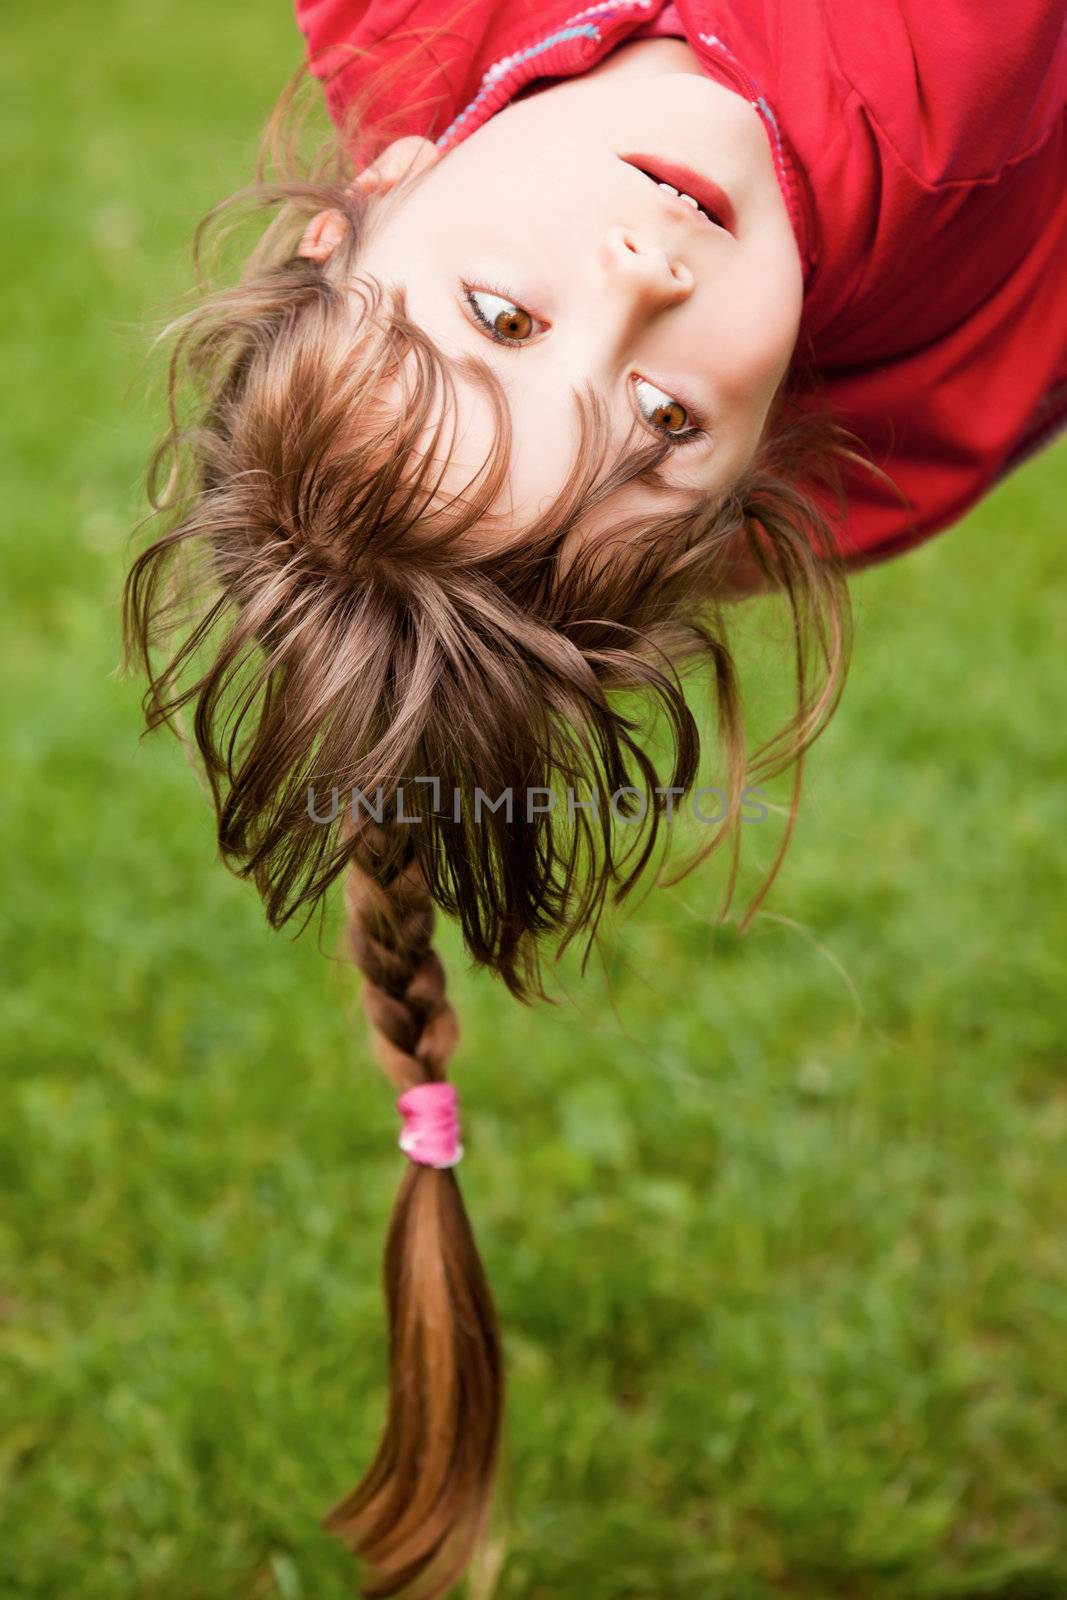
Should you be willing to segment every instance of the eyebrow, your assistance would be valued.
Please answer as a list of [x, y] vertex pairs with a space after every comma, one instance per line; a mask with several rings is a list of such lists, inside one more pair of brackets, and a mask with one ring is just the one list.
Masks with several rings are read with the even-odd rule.
[[[504, 359], [499, 351], [493, 350], [496, 341], [486, 332], [482, 331], [462, 309], [454, 295], [449, 294], [448, 299], [453, 313], [463, 327], [479, 343], [471, 346], [476, 359], [483, 360], [490, 369], [496, 371], [499, 360]], [[670, 491], [695, 494], [715, 493], [711, 486], [698, 486], [665, 480], [665, 488]], [[649, 445], [639, 443], [619, 460], [615, 470], [627, 467], [648, 451]], [[662, 486], [650, 482], [646, 473], [653, 471], [662, 473], [662, 468], [671, 461], [669, 452], [657, 466], [650, 467], [639, 473], [631, 481], [644, 483], [656, 489]], [[504, 400], [508, 408], [509, 423], [514, 437], [514, 419], [506, 393], [506, 386], [502, 386], [505, 390]], [[647, 432], [634, 416], [633, 423], [638, 432]], [[493, 361], [488, 360], [489, 352], [482, 349], [482, 345], [488, 345], [493, 352]], [[709, 459], [714, 447], [713, 443], [705, 459]], [[521, 350], [523, 346], [519, 344], [513, 348]]]

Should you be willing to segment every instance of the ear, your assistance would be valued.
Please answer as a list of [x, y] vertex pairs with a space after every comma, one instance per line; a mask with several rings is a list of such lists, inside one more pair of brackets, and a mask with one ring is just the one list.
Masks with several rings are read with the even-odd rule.
[[426, 170], [438, 161], [441, 153], [433, 142], [421, 136], [412, 135], [397, 139], [383, 149], [376, 159], [357, 176], [351, 187], [362, 193], [383, 195], [403, 181]]
[[328, 259], [337, 245], [344, 237], [348, 230], [348, 222], [342, 213], [335, 209], [328, 209], [318, 213], [307, 226], [298, 248], [297, 254], [310, 260], [323, 261]]
[[[383, 149], [374, 162], [357, 175], [350, 187], [364, 195], [384, 195], [401, 182], [426, 170], [440, 160], [440, 152], [435, 144], [424, 137], [412, 135], [397, 139]], [[304, 258], [320, 261], [326, 261], [348, 230], [348, 220], [336, 208], [319, 212], [307, 226], [297, 251]]]

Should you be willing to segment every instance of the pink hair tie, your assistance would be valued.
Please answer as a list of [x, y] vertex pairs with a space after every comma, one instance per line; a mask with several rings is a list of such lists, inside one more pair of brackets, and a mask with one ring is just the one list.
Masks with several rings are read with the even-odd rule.
[[434, 1080], [411, 1087], [396, 1100], [396, 1107], [404, 1118], [405, 1126], [399, 1137], [399, 1146], [412, 1160], [420, 1164], [441, 1168], [454, 1166], [464, 1154], [460, 1141], [456, 1087], [449, 1081]]

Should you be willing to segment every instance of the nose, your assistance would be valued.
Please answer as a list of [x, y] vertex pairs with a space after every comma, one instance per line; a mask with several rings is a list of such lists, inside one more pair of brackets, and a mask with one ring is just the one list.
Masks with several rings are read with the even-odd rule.
[[[696, 280], [685, 263], [667, 254], [649, 233], [614, 224], [601, 236], [599, 248], [589, 256], [592, 271], [583, 285], [582, 309], [570, 347], [580, 371], [593, 375], [603, 392], [610, 393], [619, 383], [622, 370], [649, 353], [646, 342], [660, 313], [685, 301], [693, 292]], [[682, 332], [676, 325], [666, 337], [675, 346]]]
[[604, 238], [602, 251], [604, 270], [609, 279], [627, 287], [636, 300], [649, 307], [674, 305], [688, 297], [694, 286], [693, 274], [684, 262], [671, 257], [652, 241], [640, 237], [633, 230], [617, 225], [611, 227]]

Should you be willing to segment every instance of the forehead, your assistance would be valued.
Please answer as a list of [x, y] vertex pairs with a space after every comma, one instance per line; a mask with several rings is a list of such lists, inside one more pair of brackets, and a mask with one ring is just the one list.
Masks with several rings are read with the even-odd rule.
[[[636, 426], [620, 429], [612, 416], [604, 415], [608, 431], [599, 450], [591, 405], [578, 393], [563, 384], [554, 416], [547, 415], [538, 390], [503, 370], [489, 368], [502, 384], [499, 413], [494, 406], [490, 385], [479, 380], [467, 362], [453, 362], [448, 369], [451, 382], [435, 398], [417, 446], [419, 452], [430, 448], [439, 419], [445, 421], [435, 450], [432, 480], [446, 498], [471, 492], [488, 479], [502, 430], [506, 466], [501, 489], [491, 508], [496, 529], [503, 535], [519, 532], [550, 512], [569, 483], [580, 481], [589, 488], [602, 484], [634, 449], [646, 456], [651, 443]], [[602, 539], [629, 517], [677, 514], [693, 502], [695, 491], [685, 492], [630, 478], [581, 513], [581, 539]]]
[[[467, 343], [455, 337], [454, 329], [422, 311], [419, 291], [391, 276], [375, 274], [361, 264], [353, 279], [349, 321], [371, 370], [382, 362], [373, 352], [384, 342], [393, 352], [363, 405], [401, 423], [417, 414], [422, 420], [411, 451], [421, 461], [428, 457], [432, 467], [422, 481], [439, 485], [439, 495], [450, 498], [486, 481], [506, 461], [494, 513], [518, 525], [531, 522], [550, 508], [571, 478], [597, 484], [636, 456], [634, 471], [647, 470], [646, 463], [664, 455], [632, 416], [623, 427], [602, 400], [550, 372], [543, 374], [541, 406], [537, 389], [518, 380], [525, 359], [513, 352], [494, 363], [479, 351], [476, 330]], [[633, 484], [644, 504], [666, 492], [650, 483]], [[361, 336], [369, 325], [373, 330], [369, 349]]]

